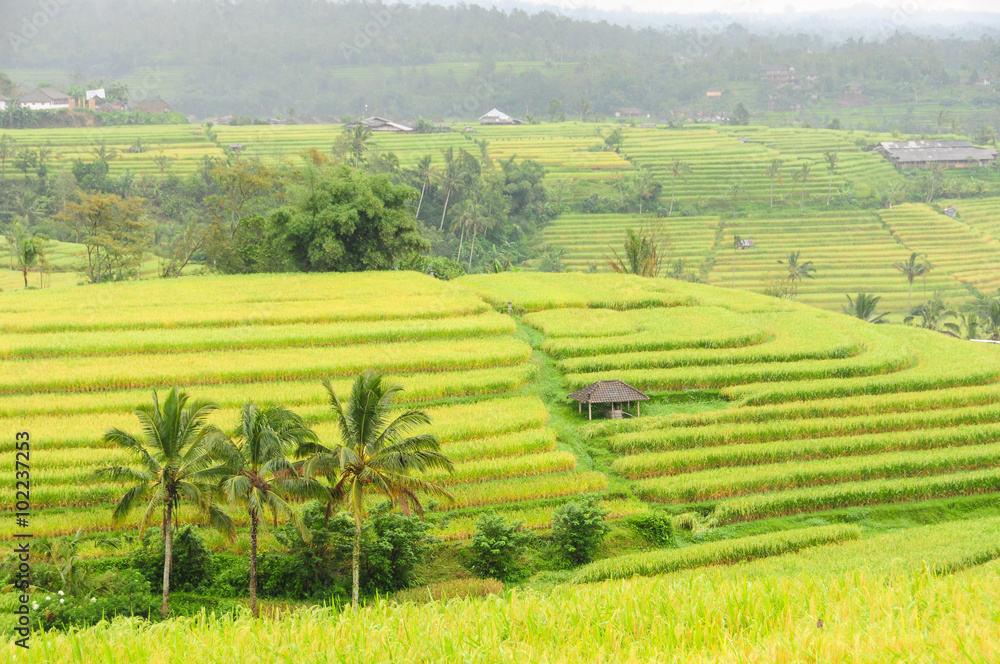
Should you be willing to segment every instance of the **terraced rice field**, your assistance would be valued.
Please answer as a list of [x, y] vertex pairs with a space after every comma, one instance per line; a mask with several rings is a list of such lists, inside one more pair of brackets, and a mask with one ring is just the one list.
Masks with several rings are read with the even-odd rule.
[[[919, 233], [889, 234], [880, 217], [892, 228], [892, 221], [904, 205], [875, 214], [860, 211], [820, 213], [814, 212], [780, 218], [747, 218], [726, 221], [723, 237], [715, 255], [715, 266], [709, 276], [710, 284], [759, 291], [764, 290], [773, 279], [785, 277], [786, 267], [778, 263], [794, 251], [801, 251], [800, 261], [812, 261], [816, 270], [814, 279], [803, 279], [798, 288], [797, 300], [836, 311], [846, 302], [844, 294], [853, 295], [862, 290], [882, 296], [881, 311], [897, 312], [896, 321], [906, 314], [909, 286], [903, 275], [892, 267], [895, 262], [906, 261], [912, 251], [931, 249]], [[968, 298], [968, 291], [952, 272], [965, 266], [960, 260], [939, 265], [929, 254], [928, 258], [935, 267], [927, 276], [914, 283], [914, 303], [922, 301], [924, 293], [940, 292], [951, 301]], [[736, 236], [754, 241], [755, 248], [737, 251], [733, 244]], [[941, 255], [940, 246], [933, 255]]]
[[949, 273], [956, 281], [985, 293], [993, 293], [1000, 285], [1000, 240], [994, 239], [984, 230], [975, 229], [961, 220], [943, 215], [924, 204], [904, 204], [879, 213], [892, 234], [915, 251], [923, 255], [936, 271]]
[[[510, 298], [514, 307], [529, 311], [522, 320], [545, 336], [539, 347], [563, 375], [567, 392], [600, 379], [621, 379], [655, 396], [641, 417], [587, 422], [584, 408], [581, 434], [613, 455], [608, 472], [615, 482], [625, 482], [634, 498], [659, 504], [670, 513], [699, 512], [715, 525], [829, 510], [1000, 491], [1000, 409], [993, 404], [1000, 395], [1000, 358], [996, 349], [909, 327], [872, 325], [842, 315], [754, 295], [680, 283], [621, 279], [622, 291], [646, 286], [675, 301], [636, 309], [609, 306], [595, 296], [608, 277], [604, 275], [535, 275], [522, 273], [461, 278], [458, 282], [496, 303]], [[632, 560], [605, 560], [582, 573], [581, 581], [655, 573], [686, 566], [690, 556], [710, 555], [700, 549]], [[726, 400], [727, 406], [690, 414], [657, 414], [656, 396], [696, 391], [708, 391]], [[551, 294], [544, 306], [529, 294], [538, 291]], [[766, 545], [780, 549], [793, 541], [780, 539]], [[561, 294], [549, 284], [563, 285]], [[834, 540], [851, 534], [836, 532]]]
[[[369, 367], [387, 372], [405, 388], [405, 402], [426, 404], [436, 433], [457, 465], [454, 475], [443, 478], [457, 500], [438, 509], [459, 510], [459, 519], [447, 525], [447, 538], [469, 537], [474, 519], [460, 515], [462, 509], [496, 506], [509, 510], [530, 503], [536, 527], [546, 524], [553, 500], [607, 487], [606, 475], [578, 467], [576, 455], [558, 448], [545, 403], [525, 390], [537, 371], [528, 360], [532, 348], [514, 336], [515, 323], [473, 294], [417, 273], [392, 272], [377, 275], [216, 277], [101, 285], [78, 289], [6, 292], [0, 295], [0, 324], [3, 347], [0, 368], [0, 425], [6, 430], [30, 430], [36, 455], [33, 525], [40, 536], [111, 529], [109, 506], [123, 493], [122, 484], [87, 481], [92, 470], [125, 460], [121, 452], [102, 443], [101, 434], [113, 425], [134, 431], [138, 424], [131, 410], [150, 401], [151, 390], [177, 386], [220, 405], [211, 422], [229, 429], [243, 401], [279, 402], [303, 414], [324, 440], [337, 434], [319, 379], [330, 376], [339, 392], [347, 391], [352, 376]], [[620, 500], [615, 508], [625, 515], [641, 508]], [[234, 546], [211, 536], [217, 547], [246, 546], [238, 540]], [[202, 517], [188, 510], [183, 516], [198, 523]], [[4, 526], [0, 538], [13, 536]]]
[[564, 214], [545, 227], [542, 237], [547, 246], [564, 250], [563, 262], [567, 269], [581, 271], [593, 268], [607, 270], [607, 261], [613, 250], [621, 253], [621, 246], [627, 229], [654, 231], [665, 242], [665, 269], [670, 270], [676, 260], [683, 261], [684, 271], [698, 274], [705, 261], [711, 255], [719, 222], [715, 217], [686, 217], [654, 218], [637, 215], [591, 214]]
[[[163, 125], [116, 127], [10, 130], [3, 131], [17, 142], [16, 147], [47, 148], [52, 151], [45, 164], [51, 169], [70, 168], [76, 159], [88, 162], [96, 160], [95, 151], [103, 145], [109, 151], [114, 150], [117, 154], [109, 163], [110, 173], [117, 176], [129, 170], [133, 175], [160, 176], [162, 167], [154, 160], [161, 156], [168, 158], [170, 172], [182, 175], [194, 172], [207, 157], [215, 159], [224, 157], [223, 150], [209, 138], [203, 125]], [[7, 177], [21, 177], [8, 162]], [[140, 142], [142, 146], [142, 152], [133, 153], [128, 150]]]

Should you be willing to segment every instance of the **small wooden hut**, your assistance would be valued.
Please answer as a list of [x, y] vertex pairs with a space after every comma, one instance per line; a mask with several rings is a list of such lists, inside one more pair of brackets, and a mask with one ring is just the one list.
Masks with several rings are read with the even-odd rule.
[[620, 380], [600, 380], [567, 396], [567, 398], [578, 401], [578, 411], [582, 413], [582, 406], [585, 402], [588, 406], [588, 419], [592, 419], [592, 409], [594, 404], [607, 405], [607, 414], [609, 418], [623, 418], [623, 409], [626, 414], [634, 403], [636, 410], [636, 416], [640, 415], [640, 402], [650, 398], [632, 386]]

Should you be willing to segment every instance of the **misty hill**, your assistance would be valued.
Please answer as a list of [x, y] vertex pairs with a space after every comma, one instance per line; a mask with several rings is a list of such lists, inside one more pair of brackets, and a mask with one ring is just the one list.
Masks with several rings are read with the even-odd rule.
[[[692, 25], [642, 29], [607, 23], [584, 22], [550, 12], [504, 11], [473, 6], [450, 7], [315, 2], [308, 0], [177, 0], [79, 0], [71, 3], [12, 0], [4, 11], [11, 30], [0, 44], [0, 64], [25, 90], [43, 82], [59, 86], [124, 80], [136, 99], [163, 95], [175, 110], [201, 118], [235, 113], [258, 117], [379, 113], [407, 117], [473, 118], [495, 106], [517, 114], [545, 115], [550, 99], [561, 99], [568, 115], [582, 97], [592, 103], [595, 114], [611, 115], [621, 107], [637, 107], [664, 118], [676, 106], [706, 105], [706, 89], [719, 86], [729, 94], [718, 110], [729, 110], [739, 99], [755, 110], [793, 108], [814, 100], [838, 100], [850, 81], [865, 80], [872, 100], [914, 99], [914, 89], [926, 96], [963, 80], [1000, 74], [992, 63], [1000, 62], [994, 41], [942, 40], [899, 34], [880, 44], [859, 39], [831, 45], [821, 37], [801, 32], [765, 37], [730, 21], [716, 32]], [[810, 84], [793, 89], [760, 77], [761, 68], [776, 64], [793, 67], [801, 75], [813, 74]], [[995, 103], [991, 92], [977, 94], [982, 105]]]

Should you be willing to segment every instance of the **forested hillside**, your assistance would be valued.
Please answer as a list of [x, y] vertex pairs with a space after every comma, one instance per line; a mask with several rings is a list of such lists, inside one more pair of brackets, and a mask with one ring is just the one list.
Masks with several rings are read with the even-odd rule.
[[[798, 111], [815, 107], [839, 107], [846, 84], [862, 81], [869, 100], [898, 105], [891, 115], [907, 119], [903, 131], [929, 130], [931, 118], [907, 113], [906, 105], [947, 100], [983, 111], [968, 123], [982, 125], [997, 99], [992, 87], [971, 84], [999, 74], [997, 46], [992, 40], [928, 39], [900, 33], [880, 44], [853, 39], [836, 45], [806, 34], [760, 37], [733, 22], [706, 31], [688, 28], [642, 29], [577, 21], [552, 13], [501, 12], [472, 5], [453, 7], [254, 0], [177, 1], [93, 0], [56, 3], [38, 19], [39, 4], [31, 0], [9, 0], [3, 8], [12, 30], [0, 44], [0, 61], [16, 83], [27, 89], [43, 82], [64, 86], [124, 81], [137, 99], [162, 95], [179, 111], [202, 118], [236, 113], [259, 117], [380, 113], [387, 115], [470, 118], [497, 106], [517, 114], [545, 117], [552, 99], [560, 100], [565, 115], [611, 115], [622, 107], [635, 107], [662, 118], [681, 105], [708, 112], [728, 112], [741, 100], [754, 112]], [[793, 85], [759, 78], [762, 66], [793, 66], [799, 81]], [[722, 89], [722, 98], [707, 100], [705, 93], [712, 86]], [[877, 114], [857, 118], [859, 123], [887, 122]], [[964, 128], [967, 113], [955, 114]]]

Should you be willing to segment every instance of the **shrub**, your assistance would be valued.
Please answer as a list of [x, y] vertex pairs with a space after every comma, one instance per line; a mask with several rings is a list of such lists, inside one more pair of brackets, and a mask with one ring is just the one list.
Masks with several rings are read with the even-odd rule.
[[598, 505], [596, 496], [587, 496], [579, 500], [568, 502], [556, 510], [552, 517], [553, 531], [553, 540], [560, 554], [569, 565], [576, 566], [590, 562], [596, 550], [611, 527], [603, 519], [610, 513]]
[[[185, 525], [174, 532], [172, 550], [172, 566], [170, 578], [171, 591], [190, 592], [207, 589], [211, 584], [212, 576], [213, 556], [196, 530], [189, 525]], [[132, 554], [129, 561], [129, 566], [137, 570], [150, 584], [155, 592], [162, 592], [164, 556], [162, 541], [158, 541], [155, 549], [149, 546], [149, 540], [156, 531], [149, 529], [143, 539], [143, 547]]]
[[531, 536], [522, 531], [520, 521], [511, 523], [492, 510], [480, 516], [476, 523], [476, 530], [469, 548], [466, 566], [476, 575], [485, 578], [492, 578], [505, 582], [515, 581], [523, 578], [525, 571], [519, 560]]
[[420, 520], [391, 513], [376, 514], [368, 522], [363, 533], [361, 569], [362, 577], [362, 587], [366, 593], [399, 591], [408, 588], [413, 584], [415, 569], [422, 560], [432, 539], [428, 534], [428, 526]]
[[139, 571], [131, 569], [110, 571], [93, 580], [94, 591], [77, 595], [55, 592], [40, 596], [32, 606], [33, 613], [32, 622], [45, 628], [93, 625], [105, 618], [110, 619], [115, 616], [133, 616], [156, 617], [159, 601], [151, 595], [150, 584]]
[[668, 546], [674, 542], [674, 532], [673, 519], [668, 515], [662, 512], [646, 512], [633, 515], [626, 518], [626, 523], [652, 544], [659, 546]]

